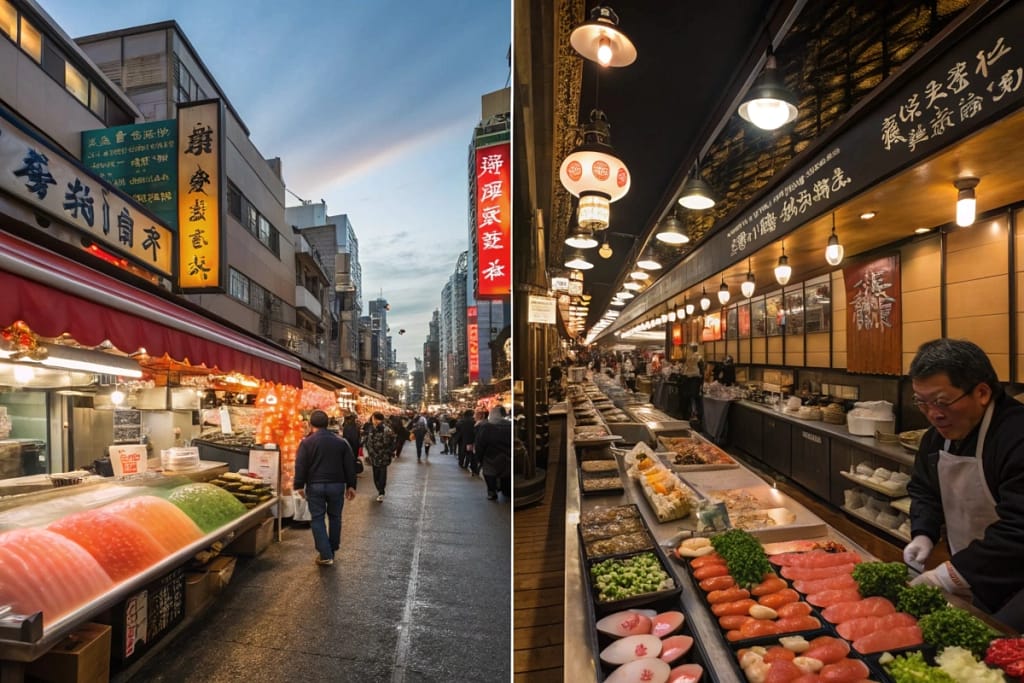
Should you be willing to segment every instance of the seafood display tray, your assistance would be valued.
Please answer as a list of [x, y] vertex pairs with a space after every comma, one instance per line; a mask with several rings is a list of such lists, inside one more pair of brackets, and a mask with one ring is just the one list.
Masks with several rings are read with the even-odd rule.
[[[650, 604], [668, 598], [678, 599], [682, 591], [681, 585], [675, 578], [668, 564], [668, 560], [660, 546], [656, 544], [653, 549], [603, 557], [596, 559], [587, 559], [584, 547], [580, 544], [580, 557], [583, 564], [583, 576], [589, 598], [595, 613], [599, 617], [619, 611], [635, 608], [645, 608]], [[658, 558], [662, 569], [672, 580], [674, 587], [654, 592], [642, 594], [619, 600], [603, 602], [598, 601], [590, 570], [594, 564], [612, 559], [624, 560], [645, 553], [654, 553]]]

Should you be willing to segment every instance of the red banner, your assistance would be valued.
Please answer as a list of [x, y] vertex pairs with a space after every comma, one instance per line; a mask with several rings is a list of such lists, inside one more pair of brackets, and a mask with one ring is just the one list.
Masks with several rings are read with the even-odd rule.
[[477, 249], [477, 297], [494, 297], [509, 296], [511, 285], [511, 271], [510, 144], [506, 142], [476, 149], [475, 182]]
[[479, 346], [478, 315], [476, 306], [471, 306], [467, 308], [467, 325], [469, 372], [469, 381], [472, 382], [479, 380]]
[[895, 375], [901, 374], [902, 337], [901, 310], [901, 285], [898, 254], [843, 269], [847, 307], [847, 368], [849, 372]]

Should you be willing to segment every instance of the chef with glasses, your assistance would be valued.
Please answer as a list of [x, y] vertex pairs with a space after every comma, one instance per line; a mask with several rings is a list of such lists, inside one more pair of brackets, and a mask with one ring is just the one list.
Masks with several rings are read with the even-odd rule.
[[1012, 628], [1024, 629], [1024, 406], [1006, 394], [988, 357], [976, 344], [964, 340], [936, 339], [920, 346], [909, 369], [915, 404], [932, 425], [921, 440], [908, 490], [911, 498], [911, 542], [904, 548], [904, 562], [921, 572], [944, 526], [951, 559], [915, 577], [911, 585], [929, 584], [974, 600], [974, 604]]

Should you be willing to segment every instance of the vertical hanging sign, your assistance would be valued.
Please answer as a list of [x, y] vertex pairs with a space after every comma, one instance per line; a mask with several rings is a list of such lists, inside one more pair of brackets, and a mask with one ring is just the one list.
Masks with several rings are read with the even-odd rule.
[[901, 285], [898, 253], [843, 270], [847, 305], [847, 368], [849, 372], [897, 375], [901, 374], [902, 334], [901, 307], [900, 301]]
[[510, 144], [505, 142], [476, 149], [475, 182], [477, 249], [477, 296], [481, 298], [509, 296], [511, 284], [511, 255], [510, 166], [509, 162]]
[[478, 310], [476, 306], [471, 306], [467, 308], [467, 330], [469, 377], [469, 382], [478, 381], [480, 372], [479, 365], [479, 341], [478, 318]]
[[178, 201], [179, 287], [184, 292], [222, 292], [223, 260], [222, 240], [224, 179], [222, 158], [224, 143], [223, 108], [219, 99], [180, 104], [178, 108]]

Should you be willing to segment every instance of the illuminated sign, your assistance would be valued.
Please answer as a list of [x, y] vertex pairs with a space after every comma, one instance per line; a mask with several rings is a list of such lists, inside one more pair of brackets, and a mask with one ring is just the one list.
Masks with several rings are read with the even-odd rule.
[[93, 242], [131, 259], [164, 276], [173, 276], [173, 234], [168, 228], [144, 211], [114, 187], [81, 167], [77, 162], [17, 125], [0, 108], [0, 189], [32, 205], [41, 211], [81, 231]]
[[222, 105], [219, 100], [180, 104], [178, 110], [178, 203], [179, 287], [186, 292], [223, 292], [221, 283], [223, 251], [222, 247], [223, 203], [221, 199], [224, 186], [222, 155], [224, 138]]
[[476, 189], [477, 273], [477, 297], [501, 297], [510, 295], [511, 279], [511, 269], [510, 152], [510, 143], [504, 142], [476, 149], [475, 179]]
[[173, 230], [177, 228], [177, 206], [175, 199], [177, 180], [177, 127], [174, 120], [166, 120], [81, 132], [82, 162], [88, 169], [145, 207]]
[[479, 345], [478, 314], [476, 306], [471, 306], [467, 308], [467, 326], [468, 348], [469, 370], [469, 381], [473, 382], [478, 380], [480, 375], [479, 360]]

